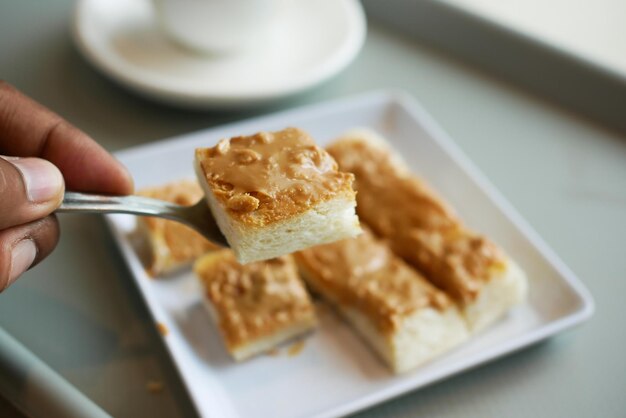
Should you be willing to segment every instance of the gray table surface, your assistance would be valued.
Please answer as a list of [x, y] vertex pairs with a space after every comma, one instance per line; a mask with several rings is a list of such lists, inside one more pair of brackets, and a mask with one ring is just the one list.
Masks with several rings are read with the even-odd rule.
[[[595, 317], [584, 326], [511, 356], [363, 412], [362, 417], [434, 416], [439, 417], [532, 416], [609, 417], [626, 415], [626, 327], [623, 322], [626, 281], [626, 139], [470, 67], [457, 60], [372, 24], [364, 50], [346, 72], [317, 90], [275, 108], [320, 101], [367, 90], [392, 87], [403, 89], [417, 97], [471, 158], [593, 292], [597, 304]], [[111, 415], [119, 417], [165, 417], [194, 416], [194, 410], [103, 222], [87, 216], [62, 217], [62, 240], [53, 255], [0, 296], [0, 326]], [[95, 72], [73, 48], [68, 31], [73, 1], [39, 2], [30, 0], [0, 2], [0, 77], [61, 114], [112, 151], [270, 111], [219, 114], [176, 110], [137, 98]], [[153, 395], [145, 389], [147, 380], [165, 381], [165, 391]], [[3, 398], [0, 402], [0, 416], [17, 415]]]

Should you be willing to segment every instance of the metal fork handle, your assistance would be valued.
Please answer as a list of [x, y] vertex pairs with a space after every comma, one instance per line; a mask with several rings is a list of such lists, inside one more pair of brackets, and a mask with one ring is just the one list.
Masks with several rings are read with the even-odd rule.
[[202, 199], [193, 206], [184, 206], [156, 199], [139, 196], [112, 196], [88, 194], [73, 192], [66, 192], [62, 203], [56, 212], [75, 213], [120, 213], [147, 216], [155, 216], [169, 219], [184, 223], [199, 232], [209, 240], [221, 246], [228, 247], [228, 243], [213, 218], [205, 199]]
[[183, 206], [160, 200], [139, 196], [111, 196], [79, 193], [75, 192], [66, 192], [63, 201], [57, 211], [58, 212], [106, 213], [120, 213], [151, 216], [167, 217], [173, 219], [180, 219]]

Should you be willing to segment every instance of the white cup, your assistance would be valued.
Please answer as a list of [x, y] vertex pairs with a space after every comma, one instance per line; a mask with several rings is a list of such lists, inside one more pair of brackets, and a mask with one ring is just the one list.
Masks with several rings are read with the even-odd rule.
[[239, 51], [260, 43], [266, 38], [276, 18], [279, 0], [153, 0], [158, 20], [162, 29], [166, 35], [176, 42], [188, 48], [205, 53], [227, 53]]

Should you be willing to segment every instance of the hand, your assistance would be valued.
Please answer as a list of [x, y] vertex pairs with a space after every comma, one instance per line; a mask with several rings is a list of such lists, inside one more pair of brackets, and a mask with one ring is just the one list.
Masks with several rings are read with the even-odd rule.
[[58, 241], [59, 229], [55, 216], [51, 214], [61, 203], [65, 189], [106, 194], [128, 194], [133, 192], [132, 179], [124, 167], [93, 140], [57, 115], [23, 95], [5, 82], [0, 81], [0, 291], [4, 290], [22, 273], [39, 262], [51, 252]]

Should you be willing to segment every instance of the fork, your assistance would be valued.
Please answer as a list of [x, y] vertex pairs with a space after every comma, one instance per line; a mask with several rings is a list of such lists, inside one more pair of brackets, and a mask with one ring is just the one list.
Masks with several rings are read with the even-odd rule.
[[139, 196], [112, 196], [70, 192], [65, 192], [63, 200], [56, 212], [67, 213], [120, 213], [164, 218], [186, 224], [201, 234], [210, 241], [224, 247], [228, 247], [228, 243], [218, 227], [209, 208], [205, 197], [192, 206], [184, 206], [156, 199]]

